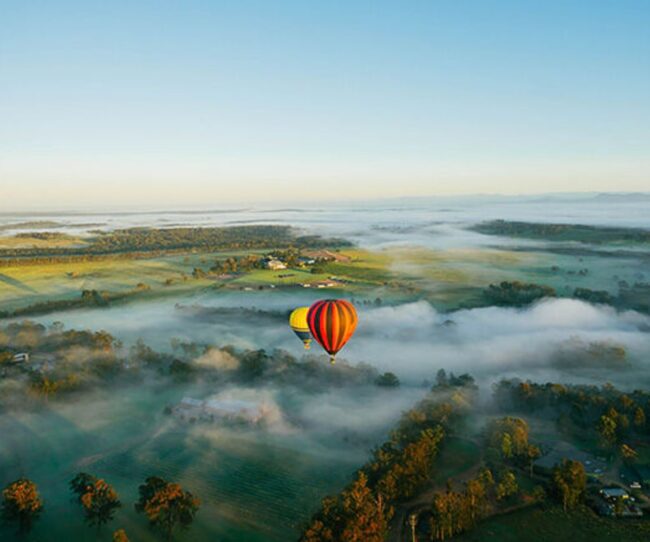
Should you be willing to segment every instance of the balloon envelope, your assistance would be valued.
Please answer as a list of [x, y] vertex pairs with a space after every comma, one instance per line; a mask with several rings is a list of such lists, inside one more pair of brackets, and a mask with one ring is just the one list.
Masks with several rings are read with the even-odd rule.
[[305, 349], [310, 349], [311, 335], [307, 320], [307, 316], [309, 307], [300, 307], [291, 312], [289, 319], [290, 327], [303, 343]]
[[356, 329], [358, 318], [354, 306], [346, 300], [322, 300], [314, 303], [309, 309], [307, 316], [307, 322], [313, 336], [330, 355], [330, 359], [333, 364], [336, 355], [341, 350], [351, 337]]

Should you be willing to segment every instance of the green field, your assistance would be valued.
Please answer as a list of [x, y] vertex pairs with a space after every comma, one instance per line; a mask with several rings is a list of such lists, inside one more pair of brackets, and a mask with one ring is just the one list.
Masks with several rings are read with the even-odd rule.
[[582, 507], [565, 514], [560, 507], [554, 506], [548, 508], [536, 507], [492, 518], [480, 523], [474, 530], [454, 538], [460, 542], [555, 542], [569, 540], [573, 542], [638, 542], [650, 539], [650, 520], [615, 520], [599, 517], [588, 508]]
[[[8, 312], [51, 301], [73, 301], [79, 299], [83, 290], [96, 290], [114, 298], [128, 296], [138, 288], [144, 297], [176, 295], [216, 287], [231, 289], [281, 287], [295, 287], [306, 284], [316, 287], [319, 281], [338, 281], [335, 291], [373, 299], [380, 296], [387, 303], [425, 298], [440, 310], [451, 310], [461, 307], [481, 306], [485, 303], [482, 292], [490, 284], [505, 281], [522, 281], [552, 286], [560, 296], [571, 296], [576, 287], [607, 291], [614, 295], [618, 294], [618, 280], [633, 282], [645, 271], [640, 260], [625, 260], [588, 256], [571, 256], [551, 253], [487, 248], [437, 250], [419, 247], [401, 247], [374, 251], [352, 248], [341, 249], [339, 260], [315, 266], [318, 273], [312, 273], [309, 268], [278, 270], [255, 269], [226, 277], [208, 274], [215, 262], [231, 256], [262, 255], [269, 251], [260, 249], [214, 252], [190, 250], [186, 253], [135, 259], [108, 256], [98, 260], [58, 263], [29, 263], [0, 268], [0, 310]], [[191, 274], [196, 267], [208, 273], [205, 277], [195, 278]]]

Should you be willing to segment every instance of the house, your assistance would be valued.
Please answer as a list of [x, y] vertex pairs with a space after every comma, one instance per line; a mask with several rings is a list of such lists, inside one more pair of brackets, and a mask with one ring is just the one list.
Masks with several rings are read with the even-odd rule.
[[625, 489], [618, 487], [612, 487], [608, 488], [600, 489], [600, 493], [606, 500], [615, 500], [619, 498], [625, 500], [629, 498], [629, 495]]
[[265, 259], [264, 265], [266, 269], [273, 270], [283, 270], [287, 268], [286, 264], [280, 260], [274, 258], [270, 258], [266, 260]]
[[30, 358], [28, 353], [18, 353], [13, 356], [13, 362], [18, 363], [28, 363]]

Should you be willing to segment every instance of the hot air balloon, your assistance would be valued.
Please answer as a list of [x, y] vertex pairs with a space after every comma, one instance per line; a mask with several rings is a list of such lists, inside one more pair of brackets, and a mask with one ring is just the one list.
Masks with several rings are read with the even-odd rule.
[[289, 318], [290, 327], [303, 343], [306, 350], [310, 349], [311, 337], [310, 330], [307, 321], [307, 314], [310, 307], [299, 307], [292, 311]]
[[330, 362], [334, 364], [336, 355], [352, 336], [356, 328], [358, 319], [355, 308], [350, 302], [343, 300], [320, 300], [310, 306], [307, 316], [307, 321], [312, 334], [317, 341], [330, 355]]

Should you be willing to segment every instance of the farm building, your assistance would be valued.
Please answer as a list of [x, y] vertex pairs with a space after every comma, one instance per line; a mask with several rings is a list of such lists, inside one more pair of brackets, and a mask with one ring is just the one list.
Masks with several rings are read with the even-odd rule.
[[185, 397], [176, 406], [172, 408], [172, 414], [181, 420], [186, 421], [226, 421], [243, 422], [253, 424], [260, 422], [263, 418], [265, 414], [264, 408], [256, 402], [230, 399], [217, 399], [201, 400]]
[[272, 258], [265, 260], [264, 267], [270, 270], [283, 270], [287, 268], [286, 264], [280, 260], [273, 258]]

